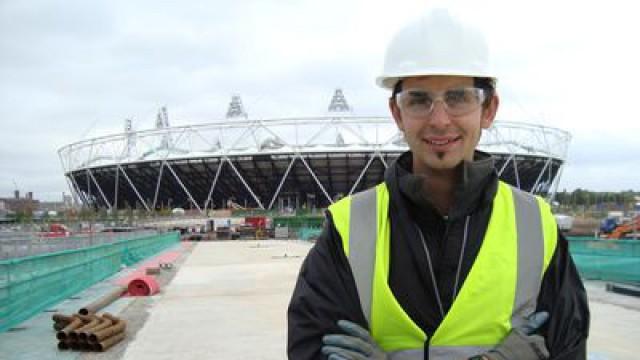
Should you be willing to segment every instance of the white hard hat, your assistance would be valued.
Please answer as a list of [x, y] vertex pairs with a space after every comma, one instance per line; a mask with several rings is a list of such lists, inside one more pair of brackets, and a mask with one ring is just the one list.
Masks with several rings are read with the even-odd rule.
[[383, 88], [393, 89], [398, 80], [407, 77], [435, 75], [445, 75], [496, 78], [494, 73], [489, 69], [488, 48], [485, 40], [481, 32], [468, 24], [463, 23], [459, 18], [451, 14], [449, 10], [442, 8], [436, 8], [430, 10], [417, 20], [409, 24], [398, 32], [392, 39], [386, 51], [383, 74], [376, 79], [376, 83]]

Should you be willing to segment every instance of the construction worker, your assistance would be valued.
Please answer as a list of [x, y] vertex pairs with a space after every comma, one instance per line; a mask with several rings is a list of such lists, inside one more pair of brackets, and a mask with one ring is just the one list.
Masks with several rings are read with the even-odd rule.
[[324, 231], [304, 260], [288, 310], [288, 357], [295, 360], [320, 359], [586, 359], [589, 312], [585, 290], [569, 254], [567, 242], [559, 231], [547, 204], [540, 198], [514, 188], [499, 180], [490, 155], [476, 150], [482, 130], [491, 126], [499, 106], [495, 75], [489, 68], [487, 46], [481, 33], [445, 9], [433, 9], [400, 31], [392, 40], [387, 50], [383, 75], [376, 80], [379, 85], [390, 90], [389, 108], [410, 149], [389, 166], [384, 175], [384, 182], [373, 188], [338, 201], [328, 208]]

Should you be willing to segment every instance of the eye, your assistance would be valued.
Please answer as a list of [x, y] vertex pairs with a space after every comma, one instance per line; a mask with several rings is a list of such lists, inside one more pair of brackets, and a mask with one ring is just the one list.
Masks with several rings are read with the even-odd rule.
[[409, 92], [407, 95], [407, 105], [412, 106], [414, 106], [419, 105], [417, 106], [424, 105], [428, 106], [431, 104], [432, 100], [430, 96], [425, 92], [420, 92], [416, 91], [414, 92]]
[[451, 105], [456, 105], [472, 101], [472, 94], [464, 89], [456, 89], [454, 90], [450, 90], [445, 93], [445, 101], [448, 105], [453, 106]]

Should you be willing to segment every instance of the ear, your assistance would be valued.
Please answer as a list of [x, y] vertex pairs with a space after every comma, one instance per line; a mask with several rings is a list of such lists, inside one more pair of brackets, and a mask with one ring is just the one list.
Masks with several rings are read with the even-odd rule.
[[401, 113], [399, 107], [397, 106], [396, 99], [392, 97], [393, 98], [389, 98], [388, 104], [391, 113], [399, 130], [404, 132], [404, 126], [402, 120]]
[[484, 130], [490, 127], [495, 119], [499, 105], [499, 96], [495, 93], [489, 103], [487, 107], [483, 109], [482, 114], [481, 126]]

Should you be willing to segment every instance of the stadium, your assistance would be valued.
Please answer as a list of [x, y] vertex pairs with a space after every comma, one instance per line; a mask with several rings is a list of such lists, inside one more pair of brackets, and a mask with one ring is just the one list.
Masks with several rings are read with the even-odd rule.
[[[189, 209], [205, 214], [209, 209], [244, 208], [272, 210], [323, 208], [342, 197], [365, 189], [382, 181], [385, 167], [409, 148], [390, 117], [363, 117], [354, 115], [342, 91], [338, 88], [332, 97], [326, 115], [317, 117], [264, 119], [249, 118], [238, 95], [233, 95], [225, 120], [186, 126], [170, 126], [166, 109], [162, 108], [157, 117], [155, 129], [133, 131], [128, 119], [123, 133], [98, 137], [69, 144], [59, 149], [59, 155], [69, 187], [76, 198], [86, 206], [98, 209], [137, 209], [149, 211], [177, 208]], [[551, 198], [556, 191], [568, 149], [570, 134], [563, 130], [537, 125], [497, 120], [490, 129], [484, 131], [478, 149], [491, 153], [496, 158], [496, 169], [503, 180], [523, 190]]]

